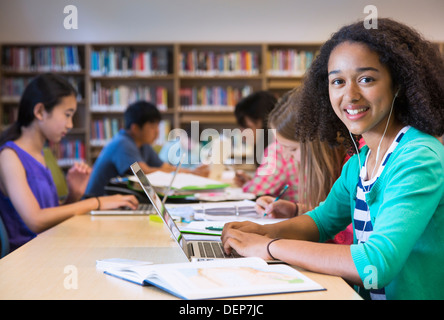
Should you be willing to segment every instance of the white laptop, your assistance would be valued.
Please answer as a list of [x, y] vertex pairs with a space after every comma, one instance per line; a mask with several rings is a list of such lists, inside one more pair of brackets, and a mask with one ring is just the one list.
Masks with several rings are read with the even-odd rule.
[[188, 241], [183, 237], [179, 229], [166, 208], [164, 204], [160, 199], [147, 177], [140, 167], [137, 162], [131, 165], [131, 169], [151, 202], [154, 208], [170, 231], [172, 236], [179, 245], [186, 257], [191, 261], [211, 260], [229, 258], [240, 257], [236, 254], [232, 255], [226, 255], [223, 249], [221, 241], [200, 241], [196, 240]]
[[[89, 213], [92, 215], [145, 215], [155, 213], [155, 211], [150, 203], [139, 203], [138, 207], [137, 209], [123, 208], [107, 209], [93, 210]], [[129, 188], [116, 187], [106, 187], [106, 191], [112, 191], [113, 193], [128, 194], [132, 194], [138, 197], [139, 195], [134, 191], [127, 189]]]
[[[153, 209], [152, 203], [140, 203], [137, 209], [133, 210], [134, 209], [121, 208], [117, 209], [101, 210], [95, 210], [91, 211], [91, 215], [135, 215], [154, 214], [158, 213]], [[172, 188], [172, 185], [179, 171], [181, 165], [184, 159], [183, 155], [179, 164], [174, 172], [170, 183], [168, 187], [165, 192], [162, 202], [164, 205], [166, 201]], [[110, 187], [108, 186], [104, 188], [109, 191], [111, 190], [117, 193], [125, 193], [123, 194], [131, 193], [137, 196], [139, 195], [134, 191], [132, 191], [126, 188], [114, 187]]]
[[146, 215], [151, 214], [156, 212], [153, 209], [151, 204], [144, 203], [140, 203], [137, 208], [138, 209], [121, 208], [113, 209], [93, 210], [89, 213], [92, 215]]

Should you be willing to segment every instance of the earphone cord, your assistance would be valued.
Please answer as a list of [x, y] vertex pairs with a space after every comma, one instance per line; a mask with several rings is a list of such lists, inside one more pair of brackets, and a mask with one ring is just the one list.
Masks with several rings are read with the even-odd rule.
[[378, 146], [377, 151], [375, 162], [375, 165], [372, 171], [372, 173], [368, 180], [370, 180], [373, 178], [374, 172], [377, 167], [380, 151], [380, 149], [381, 145], [386, 133], [389, 123], [392, 114], [395, 98], [396, 100], [397, 92], [392, 102], [391, 108], [388, 119], [386, 124], [385, 129]]
[[[395, 93], [395, 95], [392, 102], [391, 109], [389, 115], [384, 132], [379, 143], [376, 156], [376, 162], [371, 175], [370, 178], [371, 179], [377, 166], [378, 159], [379, 157], [380, 147], [385, 136], [392, 113], [394, 104], [394, 103], [399, 91]], [[355, 147], [358, 156], [359, 166], [359, 175], [362, 168], [361, 162], [360, 160], [359, 151], [356, 143], [354, 138], [353, 137], [351, 132], [349, 130], [349, 134]], [[358, 243], [361, 243], [364, 233], [365, 229], [368, 219], [366, 219], [362, 232], [361, 237], [358, 238]], [[364, 191], [369, 191], [364, 189], [366, 188], [363, 185]]]
[[[388, 119], [386, 124], [385, 129], [379, 143], [377, 150], [376, 158], [376, 162], [371, 175], [369, 179], [372, 179], [375, 169], [376, 169], [379, 157], [380, 149], [381, 145], [386, 133], [392, 113], [394, 105], [395, 100], [398, 94], [399, 90], [397, 91], [392, 101], [392, 103]], [[359, 165], [360, 171], [362, 167], [359, 155], [359, 151], [356, 143], [354, 138], [353, 137], [351, 132], [349, 130], [349, 134], [355, 147], [355, 149], [358, 155], [358, 156]]]

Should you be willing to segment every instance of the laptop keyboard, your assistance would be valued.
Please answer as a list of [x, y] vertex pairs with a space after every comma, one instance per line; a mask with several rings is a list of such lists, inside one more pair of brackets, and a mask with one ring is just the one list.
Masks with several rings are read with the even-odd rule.
[[[228, 255], [224, 252], [222, 242], [212, 241], [198, 241], [197, 243], [198, 245], [200, 256], [204, 258], [231, 258], [240, 257], [238, 256], [240, 255], [235, 252], [231, 253], [233, 254]], [[189, 243], [188, 246], [189, 251], [194, 255], [194, 253], [192, 243]]]
[[147, 211], [152, 209], [152, 205], [147, 203], [139, 203], [138, 208], [135, 210], [142, 211]]

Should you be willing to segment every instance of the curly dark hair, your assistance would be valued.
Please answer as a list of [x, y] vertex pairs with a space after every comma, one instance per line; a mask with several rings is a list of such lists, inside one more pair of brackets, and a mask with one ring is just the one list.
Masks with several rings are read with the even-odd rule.
[[[444, 61], [440, 55], [437, 46], [426, 40], [416, 31], [405, 25], [387, 18], [378, 19], [378, 29], [366, 29], [361, 21], [342, 27], [338, 32], [334, 33], [328, 41], [323, 44], [318, 55], [307, 72], [301, 89], [299, 114], [296, 118], [296, 138], [301, 141], [317, 139], [326, 140], [333, 145], [338, 144], [338, 134], [346, 147], [352, 146], [352, 141], [347, 128], [336, 115], [331, 105], [329, 97], [328, 72], [327, 68], [330, 55], [334, 48], [344, 42], [356, 42], [365, 44], [373, 51], [377, 53], [382, 64], [388, 67], [394, 87], [401, 88], [394, 104], [394, 114], [403, 125], [410, 125], [424, 132], [437, 137], [444, 134]], [[361, 137], [353, 137], [357, 140]]]

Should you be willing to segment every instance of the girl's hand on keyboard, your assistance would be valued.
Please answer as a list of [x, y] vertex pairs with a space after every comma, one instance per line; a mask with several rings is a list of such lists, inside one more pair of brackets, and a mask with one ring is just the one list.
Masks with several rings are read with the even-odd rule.
[[234, 249], [239, 255], [247, 257], [259, 257], [265, 260], [270, 260], [271, 258], [267, 251], [267, 245], [271, 239], [265, 236], [260, 235], [253, 233], [249, 233], [241, 231], [239, 229], [229, 228], [225, 233], [222, 238], [224, 249], [226, 254], [230, 254]]
[[267, 231], [265, 226], [252, 222], [248, 221], [244, 221], [242, 222], [230, 222], [225, 224], [224, 227], [222, 234], [222, 238], [224, 236], [224, 232], [226, 233], [228, 230], [233, 229], [237, 229], [237, 230], [249, 233], [253, 233], [261, 235], [267, 235]]
[[138, 200], [137, 199], [134, 195], [123, 195], [117, 194], [115, 195], [99, 197], [100, 205], [100, 210], [113, 209], [115, 209], [121, 207], [126, 207], [130, 209], [131, 210], [136, 210], [139, 204]]

